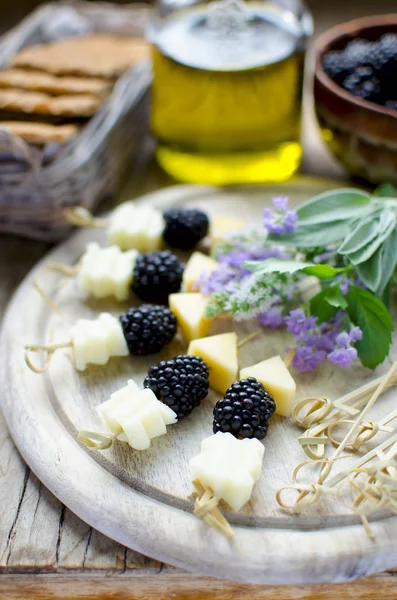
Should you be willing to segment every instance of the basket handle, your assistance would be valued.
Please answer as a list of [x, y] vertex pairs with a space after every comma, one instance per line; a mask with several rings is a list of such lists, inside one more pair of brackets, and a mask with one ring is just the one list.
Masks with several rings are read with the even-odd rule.
[[11, 155], [18, 159], [24, 160], [29, 166], [31, 171], [36, 171], [40, 169], [41, 163], [41, 153], [27, 144], [23, 139], [14, 135], [5, 128], [2, 128], [0, 123], [0, 151]]

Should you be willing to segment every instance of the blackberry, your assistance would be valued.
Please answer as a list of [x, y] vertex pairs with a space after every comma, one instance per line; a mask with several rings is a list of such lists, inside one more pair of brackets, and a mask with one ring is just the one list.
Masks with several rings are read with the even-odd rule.
[[158, 352], [166, 345], [171, 342], [175, 335], [177, 330], [177, 321], [175, 316], [169, 309], [162, 306], [154, 305], [143, 305], [138, 308], [132, 308], [126, 313], [121, 315], [120, 320], [126, 342], [130, 353], [134, 355], [145, 355], [154, 354]]
[[170, 250], [161, 251], [143, 254], [139, 255], [134, 266], [132, 288], [136, 295], [143, 301], [163, 304], [167, 304], [169, 294], [180, 291], [184, 267], [177, 257]]
[[156, 397], [172, 409], [177, 415], [178, 420], [189, 415], [194, 408], [200, 404], [201, 400], [207, 396], [209, 387], [209, 372], [208, 367], [204, 361], [199, 357], [186, 355], [179, 355], [174, 358], [166, 361], [162, 361], [158, 364], [151, 367], [144, 381], [144, 387], [149, 388], [155, 393]]
[[365, 66], [356, 69], [354, 73], [348, 76], [343, 83], [343, 87], [348, 91], [356, 96], [370, 101], [379, 103], [382, 99], [381, 89], [379, 79], [373, 75], [373, 71], [371, 67]]
[[213, 430], [215, 434], [220, 431], [232, 433], [236, 438], [253, 438], [262, 439], [266, 437], [268, 428], [268, 422], [275, 411], [276, 407], [274, 399], [260, 382], [252, 377], [243, 380], [237, 381], [230, 386], [222, 400], [218, 401], [214, 408], [213, 415], [214, 413]]
[[334, 81], [340, 85], [342, 84], [346, 77], [353, 73], [358, 64], [357, 59], [354, 57], [347, 55], [342, 51], [330, 51], [323, 57], [323, 67], [328, 76]]
[[209, 230], [209, 221], [208, 217], [203, 211], [195, 209], [172, 209], [165, 212], [163, 216], [165, 221], [165, 228], [163, 233], [163, 237], [167, 244], [172, 247], [187, 250], [193, 249], [201, 239], [207, 235]]

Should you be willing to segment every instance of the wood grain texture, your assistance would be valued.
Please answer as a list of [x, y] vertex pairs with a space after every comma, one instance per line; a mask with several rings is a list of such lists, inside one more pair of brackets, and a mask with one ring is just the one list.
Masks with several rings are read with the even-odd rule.
[[[83, 299], [72, 280], [59, 288], [57, 278], [44, 270], [48, 262], [75, 264], [89, 241], [94, 238], [102, 242], [106, 239], [104, 231], [82, 230], [47, 256], [22, 283], [5, 316], [1, 349], [9, 353], [2, 367], [6, 391], [3, 400], [6, 418], [20, 451], [42, 482], [85, 521], [118, 542], [166, 562], [202, 574], [255, 583], [280, 584], [284, 581], [295, 584], [332, 582], [348, 580], [397, 565], [397, 517], [380, 514], [373, 522], [375, 541], [369, 540], [358, 517], [351, 514], [348, 490], [338, 498], [326, 498], [304, 514], [296, 516], [281, 511], [275, 501], [276, 489], [289, 482], [292, 470], [304, 457], [296, 439], [298, 431], [292, 420], [274, 419], [267, 440], [263, 474], [248, 506], [239, 513], [226, 513], [237, 533], [231, 544], [191, 514], [192, 504], [188, 497], [191, 491], [188, 470], [189, 458], [197, 453], [202, 439], [211, 433], [212, 407], [218, 398], [213, 391], [191, 417], [173, 427], [145, 452], [134, 452], [122, 443], [103, 453], [89, 452], [75, 441], [78, 429], [97, 429], [102, 425], [93, 410], [131, 377], [140, 385], [152, 362], [186, 351], [181, 339], [170, 345], [161, 356], [111, 360], [104, 368], [91, 367], [83, 373], [77, 373], [66, 350], [56, 354], [47, 375], [38, 376], [30, 372], [22, 362], [23, 343], [67, 340], [72, 324], [80, 317], [94, 318], [103, 309], [119, 315], [128, 305]], [[176, 206], [203, 208], [208, 214], [241, 214], [249, 224], [257, 222], [266, 203], [276, 194], [289, 195], [295, 204], [334, 185], [324, 180], [302, 179], [276, 186], [217, 189], [209, 187], [178, 186], [151, 194], [140, 201], [162, 210]], [[49, 568], [60, 556], [59, 532], [47, 545], [39, 532], [47, 525], [54, 534], [54, 527], [61, 519], [62, 507], [58, 501], [41, 495], [42, 488], [33, 477], [29, 477], [17, 518], [31, 522], [33, 531], [27, 538], [17, 534], [12, 541], [14, 559], [6, 561], [9, 568], [19, 565], [28, 570], [35, 568], [37, 558]], [[344, 372], [331, 365], [324, 365], [314, 376], [297, 376], [298, 398], [328, 394], [334, 399], [373, 377], [373, 373], [358, 365]], [[83, 568], [96, 569], [101, 563], [101, 554], [114, 556], [113, 569], [121, 569], [126, 559], [117, 544], [99, 537], [95, 548], [96, 534], [82, 530], [82, 544], [76, 550], [80, 557], [87, 537], [82, 560]], [[279, 332], [266, 332], [266, 339], [258, 338], [239, 352], [240, 368], [277, 354], [283, 354], [289, 339]], [[61, 309], [62, 315], [50, 314], [31, 284], [37, 276]], [[375, 419], [388, 410], [394, 401], [391, 392], [385, 394], [378, 413], [376, 407], [370, 417]], [[237, 326], [238, 336], [243, 339], [255, 323]], [[230, 327], [230, 323], [221, 322], [212, 330], [213, 334]], [[33, 554], [24, 550], [30, 545], [36, 549]], [[385, 365], [376, 371], [378, 375], [387, 369]]]

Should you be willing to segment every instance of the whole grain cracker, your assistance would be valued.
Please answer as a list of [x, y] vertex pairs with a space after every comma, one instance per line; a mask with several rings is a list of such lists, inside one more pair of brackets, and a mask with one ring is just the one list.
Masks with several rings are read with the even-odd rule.
[[15, 55], [12, 61], [12, 66], [41, 70], [56, 75], [82, 75], [108, 78], [113, 79], [143, 58], [149, 56], [149, 45], [141, 39], [103, 34], [96, 34], [74, 38], [68, 38], [47, 44], [38, 45], [25, 48]]
[[7, 69], [0, 72], [0, 88], [17, 88], [29, 91], [42, 92], [54, 95], [75, 94], [84, 94], [105, 95], [111, 88], [109, 81], [105, 79], [84, 77], [59, 77], [39, 71], [32, 71], [20, 69]]
[[37, 122], [9, 121], [0, 121], [0, 129], [4, 129], [32, 144], [42, 144], [52, 142], [63, 144], [68, 142], [78, 131], [78, 126], [72, 124], [68, 125], [50, 125], [45, 123]]
[[90, 117], [97, 111], [101, 103], [100, 97], [92, 95], [72, 95], [52, 96], [37, 92], [27, 92], [19, 90], [10, 89], [4, 90], [0, 90], [0, 110], [4, 110], [12, 112], [19, 113], [50, 115], [70, 117]]

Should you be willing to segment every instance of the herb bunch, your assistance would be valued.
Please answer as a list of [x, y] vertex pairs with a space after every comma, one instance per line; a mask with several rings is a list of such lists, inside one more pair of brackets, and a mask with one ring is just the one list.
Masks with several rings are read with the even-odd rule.
[[[363, 365], [373, 369], [385, 359], [389, 351], [393, 326], [389, 311], [397, 263], [397, 203], [392, 186], [384, 185], [372, 195], [357, 189], [341, 189], [325, 192], [308, 201], [295, 211], [288, 207], [288, 197], [273, 198], [273, 208], [265, 207], [263, 218], [264, 228], [260, 231], [249, 231], [230, 236], [215, 248], [214, 255], [220, 266], [212, 273], [201, 277], [197, 284], [201, 291], [211, 296], [207, 309], [209, 317], [226, 311], [236, 320], [256, 317], [264, 327], [285, 327], [294, 337], [295, 354], [292, 365], [301, 371], [313, 370], [322, 361], [327, 360], [343, 368], [348, 367], [358, 357]], [[312, 283], [315, 293], [307, 294], [307, 283]]]

